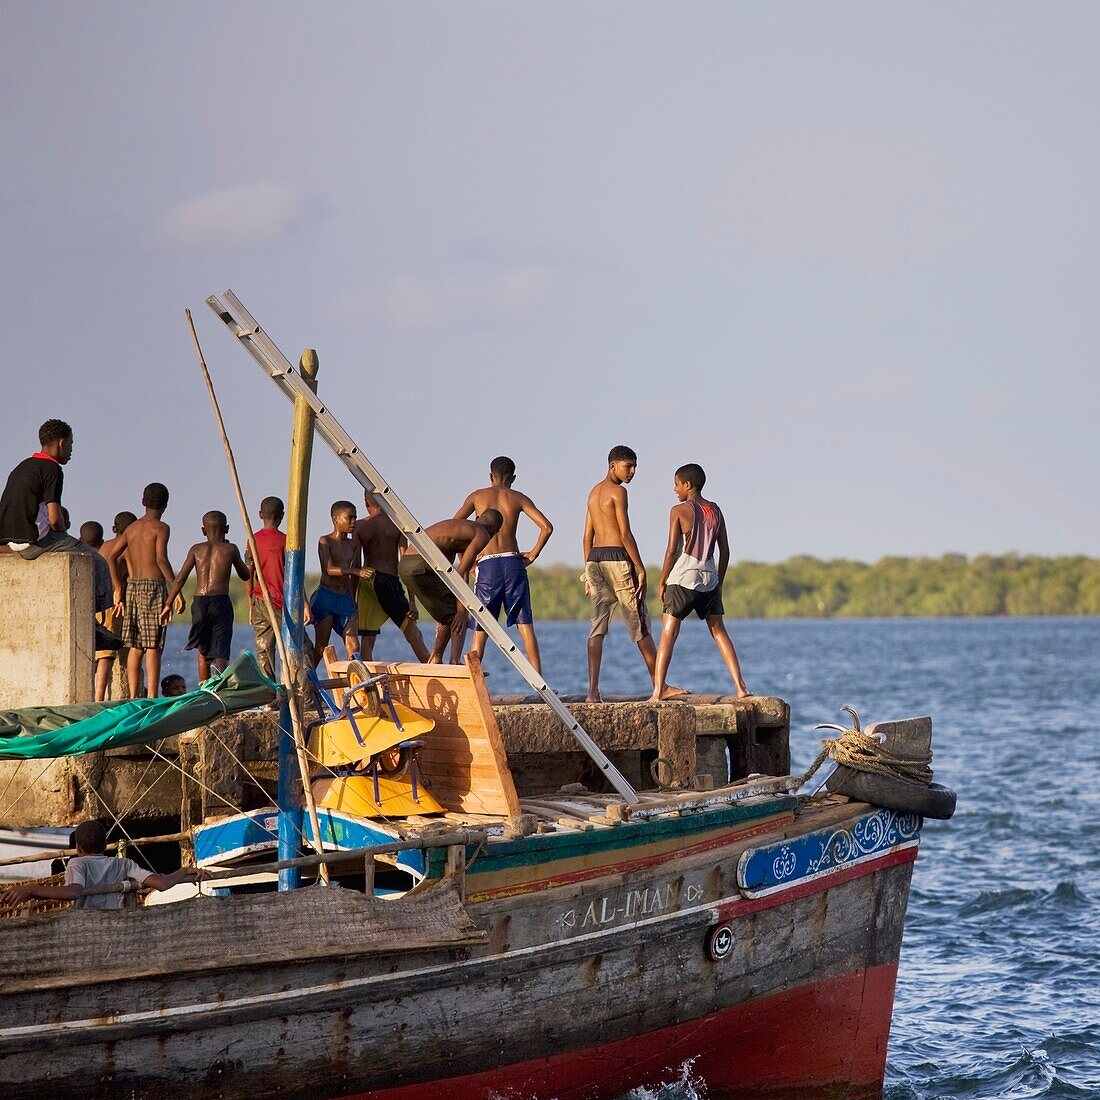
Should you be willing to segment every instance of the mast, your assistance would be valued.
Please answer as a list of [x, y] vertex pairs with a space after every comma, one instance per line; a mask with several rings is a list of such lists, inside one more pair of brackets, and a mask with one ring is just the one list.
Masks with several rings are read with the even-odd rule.
[[[306, 522], [315, 419], [314, 411], [303, 398], [296, 398], [295, 403], [286, 520], [286, 546], [282, 632], [289, 662], [288, 681], [296, 687], [300, 685], [304, 671], [304, 591]], [[304, 825], [302, 780], [296, 774], [296, 747], [292, 737], [289, 705], [285, 699], [280, 709], [277, 803], [278, 807], [278, 855], [280, 861], [299, 858], [303, 853], [302, 838]], [[305, 385], [316, 394], [319, 362], [314, 349], [305, 349], [300, 360], [300, 369]], [[294, 889], [300, 885], [301, 869], [293, 867], [279, 870], [279, 891]], [[322, 843], [319, 836], [314, 839], [320, 852]]]

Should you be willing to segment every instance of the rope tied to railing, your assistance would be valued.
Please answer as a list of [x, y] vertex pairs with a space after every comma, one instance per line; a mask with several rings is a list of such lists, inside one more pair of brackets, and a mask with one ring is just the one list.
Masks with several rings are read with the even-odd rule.
[[823, 739], [821, 751], [811, 766], [799, 779], [797, 789], [805, 785], [826, 759], [860, 772], [879, 774], [894, 779], [926, 786], [932, 783], [931, 751], [914, 754], [901, 754], [889, 751], [881, 737], [862, 731], [858, 714], [849, 706], [843, 710], [853, 717], [853, 726], [848, 728], [832, 725], [819, 725], [816, 729], [833, 729], [838, 731], [839, 737]]

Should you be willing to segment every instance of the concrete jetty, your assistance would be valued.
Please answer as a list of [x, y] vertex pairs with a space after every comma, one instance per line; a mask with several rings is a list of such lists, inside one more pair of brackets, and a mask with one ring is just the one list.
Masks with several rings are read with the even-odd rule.
[[[0, 826], [65, 826], [87, 817], [119, 817], [131, 834], [165, 833], [220, 816], [273, 804], [275, 791], [278, 729], [274, 712], [262, 711], [229, 716], [151, 748], [136, 745], [87, 756], [44, 761], [0, 761]], [[700, 695], [658, 704], [628, 699], [592, 704], [567, 696], [563, 700], [618, 769], [638, 788], [720, 785], [753, 773], [780, 775], [789, 773], [789, 707], [779, 698]], [[88, 557], [56, 553], [32, 562], [0, 557], [0, 591], [7, 613], [0, 622], [0, 709], [86, 701], [93, 696], [92, 566]], [[520, 796], [552, 792], [569, 783], [581, 783], [594, 792], [605, 789], [601, 775], [552, 710], [534, 695], [494, 698], [494, 710]]]

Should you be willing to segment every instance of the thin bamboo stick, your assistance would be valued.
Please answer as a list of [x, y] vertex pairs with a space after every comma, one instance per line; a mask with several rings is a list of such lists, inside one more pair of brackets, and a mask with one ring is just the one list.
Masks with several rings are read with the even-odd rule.
[[[231, 474], [256, 577], [260, 586], [266, 611], [273, 631], [281, 662], [284, 686], [287, 690], [292, 729], [306, 805], [313, 831], [313, 845], [318, 854], [323, 854], [320, 825], [309, 777], [309, 766], [305, 748], [297, 686], [293, 681], [288, 656], [278, 620], [262, 570], [259, 566], [260, 559], [242, 490], [232, 449], [210, 375], [199, 342], [190, 310], [185, 311], [201, 370], [217, 421]], [[328, 883], [327, 865], [321, 863], [320, 870], [322, 881]]]

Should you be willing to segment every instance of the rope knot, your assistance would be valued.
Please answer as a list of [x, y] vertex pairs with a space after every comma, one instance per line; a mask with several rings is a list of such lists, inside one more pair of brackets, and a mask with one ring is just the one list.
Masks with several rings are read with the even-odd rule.
[[823, 739], [821, 752], [806, 773], [801, 777], [798, 786], [804, 786], [827, 758], [839, 766], [845, 766], [857, 771], [878, 774], [902, 781], [928, 786], [932, 781], [933, 774], [930, 766], [932, 757], [930, 751], [914, 756], [891, 752], [880, 738], [862, 731], [858, 715], [849, 706], [843, 709], [852, 716], [854, 725], [848, 729], [833, 725], [818, 726], [817, 729], [834, 729], [840, 734], [836, 737]]

